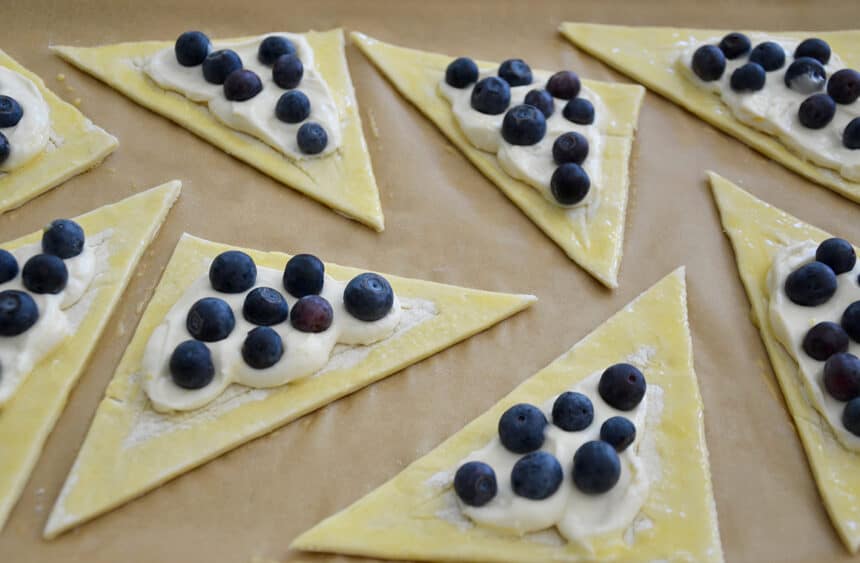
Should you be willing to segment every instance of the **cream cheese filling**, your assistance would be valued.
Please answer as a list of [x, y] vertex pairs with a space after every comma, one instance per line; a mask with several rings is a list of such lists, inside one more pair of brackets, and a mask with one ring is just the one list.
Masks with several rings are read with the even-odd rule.
[[22, 119], [12, 127], [0, 128], [0, 133], [6, 136], [10, 146], [9, 156], [0, 165], [0, 172], [9, 172], [24, 165], [41, 153], [47, 146], [51, 133], [50, 112], [49, 107], [35, 83], [22, 75], [5, 67], [0, 66], [0, 94], [14, 98], [19, 104], [23, 111]]

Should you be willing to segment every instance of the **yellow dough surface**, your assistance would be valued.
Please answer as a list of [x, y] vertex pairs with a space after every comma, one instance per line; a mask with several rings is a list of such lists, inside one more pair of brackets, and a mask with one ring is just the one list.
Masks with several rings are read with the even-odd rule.
[[[548, 202], [536, 189], [512, 177], [502, 169], [495, 155], [477, 149], [469, 141], [459, 127], [448, 102], [438, 94], [437, 87], [453, 57], [441, 54], [405, 48], [382, 42], [355, 31], [350, 37], [400, 93], [430, 119], [469, 160], [510, 199], [573, 260], [606, 286], [615, 289], [621, 261], [629, 186], [629, 160], [644, 90], [638, 86], [584, 80], [584, 84], [599, 95], [612, 116], [603, 122], [609, 125], [602, 133], [606, 138], [601, 170], [600, 203], [592, 217], [571, 219], [570, 210]], [[499, 66], [496, 62], [475, 61], [481, 66]]]
[[786, 402], [807, 455], [808, 460], [826, 508], [837, 531], [849, 550], [856, 553], [860, 547], [860, 456], [844, 448], [837, 440], [828, 423], [813, 406], [806, 394], [798, 364], [778, 341], [769, 320], [768, 309], [769, 297], [767, 278], [775, 254], [780, 247], [795, 241], [811, 240], [819, 242], [832, 236], [756, 198], [715, 173], [709, 173], [712, 188], [721, 216], [723, 227], [733, 246], [740, 276], [750, 300], [752, 320], [759, 329]]
[[[334, 153], [325, 157], [296, 160], [290, 159], [258, 139], [230, 128], [216, 119], [205, 106], [192, 101], [181, 94], [163, 89], [150, 79], [140, 68], [146, 57], [173, 45], [170, 41], [133, 42], [93, 47], [56, 46], [52, 48], [58, 55], [77, 67], [101, 80], [139, 104], [170, 119], [231, 155], [247, 163], [280, 182], [378, 231], [384, 230], [384, 220], [378, 191], [361, 125], [358, 107], [345, 58], [343, 31], [336, 29], [324, 32], [313, 31], [303, 34], [313, 48], [315, 65], [329, 86], [339, 113], [343, 130], [342, 146]], [[244, 38], [233, 38], [224, 41], [240, 41]]]
[[[0, 530], [27, 481], [45, 442], [99, 339], [140, 258], [159, 229], [180, 191], [181, 182], [172, 181], [113, 204], [105, 206], [74, 219], [90, 236], [110, 229], [111, 234], [108, 240], [109, 264], [104, 273], [96, 278], [90, 291], [97, 291], [86, 315], [77, 330], [37, 365], [9, 402], [0, 411]], [[41, 231], [1, 245], [3, 249], [10, 250], [40, 241]]]
[[[860, 202], [860, 183], [848, 181], [837, 172], [809, 162], [787, 148], [776, 138], [738, 121], [718, 96], [700, 88], [675, 71], [678, 41], [691, 39], [701, 41], [722, 36], [734, 30], [719, 30], [655, 27], [635, 27], [580, 23], [562, 23], [560, 32], [576, 46], [677, 104], [728, 134], [733, 136], [789, 169], [856, 202]], [[785, 37], [803, 39], [813, 36], [825, 40], [850, 68], [860, 68], [860, 31], [781, 31], [772, 33]]]
[[29, 162], [9, 173], [0, 175], [0, 213], [19, 207], [31, 199], [55, 187], [72, 177], [95, 167], [119, 145], [117, 139], [92, 123], [78, 109], [62, 100], [47, 88], [41, 78], [27, 70], [0, 49], [0, 65], [18, 73], [31, 80], [39, 89], [50, 109], [52, 138], [46, 150]]
[[[147, 342], [155, 329], [190, 284], [208, 270], [209, 264], [218, 254], [233, 247], [185, 235], [178, 244], [97, 411], [93, 423], [46, 525], [45, 536], [50, 538], [114, 508], [242, 444], [271, 431], [315, 409], [381, 379], [473, 335], [530, 306], [536, 300], [533, 296], [490, 292], [386, 275], [398, 296], [433, 301], [436, 315], [371, 347], [357, 363], [331, 367], [327, 372], [265, 391], [237, 386], [238, 393], [217, 409], [209, 406], [184, 413], [159, 415], [151, 408], [138, 376]], [[282, 269], [290, 257], [285, 254], [244, 249], [260, 267]], [[326, 263], [326, 273], [339, 280], [348, 280], [363, 270]]]
[[[294, 540], [291, 548], [395, 559], [438, 561], [546, 562], [551, 561], [637, 561], [674, 560], [710, 562], [723, 560], [702, 418], [702, 404], [693, 367], [692, 346], [687, 319], [686, 292], [683, 269], [679, 269], [659, 282], [542, 370], [528, 379], [481, 416], [385, 484], [342, 511], [330, 517]], [[656, 431], [656, 449], [660, 456], [660, 477], [652, 484], [642, 512], [654, 525], [636, 532], [632, 545], [623, 539], [621, 533], [594, 539], [594, 552], [587, 552], [582, 546], [508, 533], [444, 518], [456, 506], [452, 490], [432, 484], [436, 475], [456, 470], [456, 465], [472, 451], [481, 448], [496, 435], [499, 416], [513, 404], [523, 402], [537, 404], [572, 387], [579, 380], [638, 353], [644, 345], [653, 351], [643, 371], [650, 385], [658, 385], [664, 390], [664, 407]]]

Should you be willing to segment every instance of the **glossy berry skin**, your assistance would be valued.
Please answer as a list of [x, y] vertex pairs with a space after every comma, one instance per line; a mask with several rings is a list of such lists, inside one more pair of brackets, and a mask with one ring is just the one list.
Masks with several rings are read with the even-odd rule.
[[561, 205], [574, 205], [584, 199], [588, 193], [590, 188], [590, 180], [587, 174], [583, 168], [577, 164], [571, 162], [569, 163], [561, 164], [552, 175], [550, 184], [551, 192], [555, 200]]
[[318, 294], [322, 291], [325, 279], [324, 263], [312, 254], [299, 254], [292, 257], [286, 264], [283, 277], [283, 283], [286, 290], [293, 296], [299, 298], [308, 295]]
[[828, 266], [820, 262], [814, 261], [800, 267], [787, 276], [784, 287], [786, 294], [793, 303], [803, 306], [812, 307], [820, 305], [828, 301], [836, 291], [837, 287], [836, 275]]
[[605, 493], [612, 489], [620, 478], [621, 468], [620, 460], [614, 447], [603, 441], [590, 441], [582, 445], [575, 454], [573, 460], [572, 477], [575, 485], [583, 493], [593, 495]]
[[733, 60], [750, 52], [751, 48], [751, 43], [749, 38], [744, 34], [737, 32], [732, 32], [723, 37], [718, 46], [727, 59]]
[[853, 150], [860, 149], [860, 116], [851, 120], [846, 127], [843, 133], [843, 144], [845, 147]]
[[479, 80], [473, 89], [471, 94], [470, 101], [471, 107], [477, 111], [489, 115], [496, 115], [504, 113], [510, 103], [510, 87], [508, 83], [497, 77], [491, 76]]
[[611, 366], [605, 370], [601, 376], [598, 386], [598, 391], [602, 399], [613, 408], [624, 411], [629, 411], [638, 406], [645, 394], [647, 386], [645, 378], [641, 371], [634, 366], [626, 363], [620, 363]]
[[232, 72], [225, 80], [223, 87], [224, 94], [226, 99], [231, 101], [242, 102], [253, 98], [261, 92], [263, 88], [262, 82], [259, 76], [253, 71], [246, 69], [239, 69]]
[[394, 293], [388, 281], [383, 277], [374, 273], [363, 273], [350, 280], [345, 289], [343, 295], [344, 304], [347, 311], [354, 317], [362, 321], [371, 322], [381, 319], [387, 315], [393, 307]]
[[595, 111], [591, 102], [583, 98], [576, 98], [567, 102], [562, 112], [564, 117], [568, 120], [574, 123], [584, 125], [589, 125], [593, 123], [595, 118]]
[[750, 62], [754, 62], [760, 64], [765, 71], [769, 72], [780, 69], [785, 63], [785, 52], [779, 44], [769, 41], [765, 41], [755, 46], [752, 50], [749, 57]]
[[209, 384], [214, 378], [215, 370], [210, 351], [206, 345], [201, 342], [193, 340], [188, 340], [179, 344], [172, 353], [169, 362], [169, 368], [173, 382], [178, 386], [184, 389], [194, 390], [202, 388]]
[[0, 131], [0, 164], [2, 164], [8, 157], [11, 151], [11, 146], [9, 142], [7, 137]]
[[243, 359], [248, 366], [254, 369], [266, 369], [276, 364], [283, 357], [284, 348], [282, 340], [278, 333], [270, 327], [261, 326], [253, 329], [249, 332], [244, 341], [242, 347], [242, 353]]
[[18, 124], [23, 116], [23, 109], [17, 100], [9, 96], [4, 95], [0, 95], [0, 128], [12, 127]]
[[578, 96], [581, 89], [581, 83], [577, 73], [570, 71], [559, 71], [552, 75], [547, 82], [546, 89], [553, 97], [567, 100], [572, 99]]
[[68, 280], [68, 271], [63, 261], [57, 256], [46, 254], [40, 254], [32, 257], [25, 263], [22, 269], [22, 281], [25, 288], [33, 293], [42, 294], [58, 294], [66, 287]]
[[809, 38], [804, 40], [799, 44], [794, 53], [794, 58], [809, 57], [815, 59], [824, 65], [828, 64], [831, 56], [831, 49], [828, 43], [818, 38]]
[[841, 69], [833, 74], [827, 84], [827, 92], [838, 104], [851, 104], [860, 97], [860, 72], [853, 69]]
[[527, 93], [524, 99], [524, 103], [538, 108], [544, 116], [545, 118], [549, 118], [554, 112], [554, 100], [547, 90], [534, 89]]
[[320, 124], [313, 122], [307, 122], [300, 127], [297, 133], [297, 141], [300, 151], [305, 154], [319, 154], [326, 148], [328, 141], [328, 136], [325, 130]]
[[829, 357], [824, 366], [824, 385], [830, 395], [838, 401], [849, 401], [860, 396], [860, 359], [849, 353], [839, 353]]
[[798, 118], [802, 125], [811, 129], [821, 129], [831, 122], [836, 113], [836, 105], [833, 99], [829, 95], [822, 93], [818, 93], [806, 98], [799, 107], [798, 112]]
[[0, 291], [0, 337], [12, 337], [23, 333], [35, 324], [39, 317], [38, 307], [32, 297], [27, 292], [16, 290]]
[[257, 287], [247, 294], [243, 306], [243, 316], [247, 321], [259, 326], [270, 326], [278, 324], [286, 320], [289, 314], [289, 307], [283, 295], [274, 288], [266, 287]]
[[860, 343], [860, 301], [855, 301], [845, 309], [841, 318], [840, 323], [842, 327], [854, 342]]
[[262, 41], [258, 49], [258, 60], [263, 64], [269, 66], [273, 65], [278, 58], [284, 55], [291, 54], [296, 54], [296, 48], [290, 40], [283, 36], [269, 36]]
[[222, 252], [215, 258], [210, 266], [209, 275], [210, 283], [215, 290], [224, 293], [242, 293], [252, 288], [256, 284], [257, 271], [256, 266], [252, 258], [244, 252], [233, 250]]
[[842, 421], [843, 424], [848, 431], [857, 436], [860, 436], [860, 398], [855, 398], [848, 402], [843, 410]]
[[235, 319], [231, 308], [225, 301], [212, 297], [205, 297], [194, 303], [187, 314], [186, 323], [187, 331], [197, 340], [205, 342], [215, 342], [227, 338], [235, 327]]
[[831, 322], [819, 322], [808, 331], [803, 340], [802, 346], [807, 355], [816, 360], [821, 361], [825, 361], [833, 355], [837, 353], [847, 352], [849, 345], [849, 337], [847, 333], [839, 324]]
[[818, 91], [822, 89], [826, 81], [826, 72], [823, 66], [818, 60], [808, 57], [802, 57], [793, 61], [789, 66], [784, 76], [784, 82], [787, 87], [798, 92], [805, 94], [810, 94]]
[[188, 31], [181, 34], [175, 42], [174, 50], [177, 60], [182, 66], [189, 67], [200, 65], [209, 53], [211, 48], [211, 43], [208, 37], [203, 33], [199, 31]]
[[720, 79], [725, 71], [726, 59], [723, 53], [718, 47], [711, 45], [703, 45], [696, 49], [693, 55], [691, 63], [691, 67], [694, 73], [702, 80], [706, 82], [710, 82]]
[[0, 249], [0, 284], [5, 283], [15, 278], [19, 271], [19, 266], [17, 260], [13, 254], [3, 249]]
[[766, 81], [766, 73], [762, 66], [756, 63], [746, 63], [733, 71], [730, 80], [730, 86], [734, 91], [743, 92], [753, 92], [761, 90], [764, 86]]
[[333, 321], [333, 311], [331, 306], [326, 299], [318, 295], [308, 295], [301, 298], [294, 304], [290, 313], [290, 321], [292, 326], [297, 330], [308, 333], [318, 333], [323, 332], [329, 328]]
[[300, 83], [303, 77], [304, 68], [301, 59], [295, 54], [284, 54], [276, 59], [274, 63], [272, 72], [273, 80], [279, 87], [286, 89], [292, 89], [297, 87]]
[[513, 107], [506, 112], [502, 125], [502, 137], [511, 145], [528, 146], [536, 144], [546, 135], [546, 120], [542, 111], [533, 105], [522, 104]]
[[500, 441], [507, 450], [514, 453], [523, 454], [535, 451], [544, 444], [544, 430], [547, 424], [546, 418], [542, 411], [535, 406], [523, 403], [519, 403], [511, 407], [501, 416], [498, 426]]
[[553, 144], [552, 152], [555, 163], [561, 165], [569, 162], [581, 165], [587, 157], [589, 150], [589, 145], [587, 139], [579, 133], [575, 132], [568, 132], [557, 137]]
[[455, 475], [453, 484], [455, 492], [461, 501], [467, 505], [477, 507], [483, 506], [493, 499], [497, 493], [497, 483], [495, 473], [491, 466], [485, 463], [477, 461], [470, 461], [459, 467]]
[[616, 416], [608, 419], [601, 425], [600, 434], [600, 439], [613, 447], [618, 453], [622, 452], [634, 442], [636, 437], [636, 428], [633, 422], [627, 418], [622, 416]]
[[67, 259], [72, 258], [81, 254], [84, 248], [85, 240], [85, 233], [81, 226], [72, 220], [64, 219], [58, 219], [51, 222], [44, 230], [41, 243], [42, 249], [44, 253], [54, 255], [62, 259]]
[[818, 247], [816, 251], [816, 260], [827, 265], [837, 275], [851, 271], [854, 267], [856, 263], [856, 254], [852, 245], [847, 241], [843, 239], [834, 237], [824, 240]]
[[300, 123], [309, 117], [311, 110], [310, 101], [304, 93], [298, 90], [292, 90], [282, 94], [276, 104], [275, 113], [278, 119], [286, 123]]
[[532, 72], [528, 64], [521, 59], [509, 59], [501, 63], [498, 72], [498, 76], [505, 81], [512, 87], [528, 85], [532, 83]]
[[537, 451], [524, 456], [516, 462], [511, 472], [511, 486], [514, 493], [518, 496], [534, 500], [543, 500], [553, 495], [561, 486], [563, 479], [563, 471], [559, 462], [552, 454], [542, 451]]
[[582, 393], [568, 391], [559, 395], [554, 402], [552, 410], [552, 421], [554, 425], [566, 431], [580, 431], [590, 426], [594, 418], [594, 414], [593, 405], [590, 399]]
[[475, 62], [471, 59], [467, 57], [459, 57], [450, 63], [446, 69], [445, 78], [446, 83], [452, 87], [462, 89], [478, 80], [479, 70]]
[[227, 77], [234, 71], [242, 68], [243, 64], [241, 59], [235, 51], [227, 49], [212, 52], [203, 60], [202, 69], [205, 80], [210, 83], [218, 85], [223, 84]]

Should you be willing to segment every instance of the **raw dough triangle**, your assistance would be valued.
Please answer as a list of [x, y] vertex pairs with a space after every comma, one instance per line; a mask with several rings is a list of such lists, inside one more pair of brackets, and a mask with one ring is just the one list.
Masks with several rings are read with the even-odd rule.
[[769, 321], [768, 308], [767, 277], [775, 254], [779, 247], [791, 242], [809, 240], [819, 242], [832, 236], [756, 198], [717, 174], [709, 172], [710, 182], [721, 216], [723, 227], [733, 246], [740, 276], [752, 306], [751, 314], [753, 322], [759, 329], [785, 400], [807, 455], [808, 460], [826, 508], [835, 527], [846, 546], [854, 553], [860, 548], [860, 531], [856, 524], [860, 515], [860, 457], [841, 446], [827, 423], [808, 400], [799, 378], [798, 365], [777, 339]]
[[309, 32], [304, 35], [314, 50], [315, 64], [331, 90], [340, 114], [343, 131], [343, 142], [340, 150], [326, 157], [294, 161], [255, 138], [230, 128], [218, 121], [205, 106], [191, 101], [178, 93], [165, 90], [149, 79], [139, 66], [144, 58], [174, 44], [169, 41], [132, 42], [93, 47], [56, 46], [52, 49], [61, 57], [82, 70], [96, 77], [141, 105], [168, 118], [228, 153], [284, 184], [295, 189], [345, 215], [381, 232], [385, 227], [378, 191], [361, 125], [358, 107], [345, 58], [343, 33], [340, 28], [324, 32]]
[[[448, 102], [437, 93], [437, 86], [452, 58], [446, 55], [405, 48], [382, 42], [354, 31], [350, 37], [403, 96], [411, 102], [442, 131], [457, 148], [571, 258], [602, 283], [611, 288], [616, 288], [622, 254], [629, 181], [629, 163], [632, 144], [644, 91], [642, 87], [584, 80], [585, 85], [599, 94], [613, 115], [610, 128], [605, 132], [606, 142], [602, 170], [601, 203], [594, 215], [587, 218], [581, 212], [572, 220], [570, 210], [551, 204], [535, 189], [509, 175], [501, 168], [495, 155], [476, 149], [459, 129]], [[498, 63], [477, 61], [480, 66], [498, 66]]]
[[[64, 407], [70, 392], [75, 385], [100, 337], [140, 258], [159, 229], [180, 191], [181, 182], [172, 181], [113, 204], [104, 206], [74, 219], [91, 235], [110, 229], [112, 233], [109, 239], [110, 261], [108, 269], [93, 282], [97, 291], [86, 315], [75, 334], [67, 338], [55, 351], [40, 362], [8, 403], [0, 411], [0, 509], [0, 530], [24, 487], [47, 438]], [[43, 233], [39, 231], [0, 246], [7, 250], [40, 241]]]
[[59, 185], [72, 177], [95, 167], [119, 145], [117, 139], [91, 122], [78, 109], [62, 100], [46, 87], [42, 79], [22, 66], [0, 49], [0, 65], [18, 73], [31, 80], [39, 89], [50, 109], [52, 134], [47, 150], [29, 162], [9, 173], [0, 174], [0, 213], [19, 207], [31, 199]]
[[[702, 419], [702, 404], [693, 367], [692, 348], [687, 319], [684, 271], [680, 268], [656, 284], [541, 371], [532, 376], [480, 417], [370, 494], [298, 537], [290, 547], [301, 550], [323, 551], [393, 559], [463, 561], [528, 562], [597, 560], [646, 561], [686, 558], [693, 561], [723, 561]], [[632, 545], [619, 537], [600, 542], [593, 554], [545, 533], [522, 537], [475, 526], [461, 516], [449, 480], [458, 463], [469, 453], [485, 445], [496, 434], [499, 416], [517, 401], [538, 404], [598, 370], [624, 360], [644, 362], [643, 370], [650, 384], [662, 387], [664, 405], [656, 436], [656, 448], [661, 454], [661, 478], [654, 483], [642, 512], [652, 526], [641, 525]]]
[[[232, 247], [185, 235], [179, 242], [98, 409], [83, 446], [47, 522], [45, 537], [50, 538], [116, 507], [244, 443], [269, 432], [305, 414], [402, 369], [475, 334], [530, 306], [536, 299], [532, 296], [490, 292], [386, 275], [399, 297], [430, 300], [436, 313], [422, 322], [367, 348], [353, 363], [342, 366], [332, 361], [321, 374], [268, 390], [234, 386], [208, 407], [172, 415], [159, 415], [150, 407], [137, 375], [148, 338], [190, 283], [207, 271], [210, 260]], [[289, 258], [286, 254], [245, 249], [259, 266], [282, 269]], [[349, 279], [362, 270], [326, 263], [326, 272], [336, 279]]]
[[[812, 164], [789, 150], [776, 138], [744, 124], [735, 118], [719, 97], [696, 86], [674, 70], [677, 53], [675, 44], [682, 40], [693, 39], [701, 41], [722, 36], [734, 30], [711, 30], [661, 27], [635, 27], [580, 23], [562, 23], [560, 32], [578, 47], [691, 112], [724, 132], [733, 136], [791, 170], [856, 202], [860, 202], [860, 183], [846, 181], [838, 172]], [[781, 36], [803, 39], [814, 36], [827, 41], [849, 68], [860, 68], [860, 31], [773, 32]]]

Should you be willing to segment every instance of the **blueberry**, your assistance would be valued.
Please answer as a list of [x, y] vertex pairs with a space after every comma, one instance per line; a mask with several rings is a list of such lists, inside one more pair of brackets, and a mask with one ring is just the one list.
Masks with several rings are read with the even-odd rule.
[[62, 259], [67, 259], [72, 258], [81, 254], [84, 248], [85, 240], [85, 233], [81, 226], [74, 221], [66, 219], [58, 219], [53, 221], [44, 229], [41, 244], [44, 253], [54, 255]]
[[244, 252], [233, 250], [222, 252], [215, 258], [210, 266], [209, 275], [210, 283], [215, 290], [224, 293], [243, 293], [255, 285], [257, 274], [256, 266], [252, 258]]
[[299, 298], [307, 295], [318, 294], [322, 291], [325, 279], [324, 272], [324, 264], [315, 256], [308, 254], [299, 254], [294, 256], [287, 262], [283, 276], [283, 283], [286, 290], [295, 297]]
[[595, 116], [595, 111], [591, 102], [583, 98], [575, 98], [567, 102], [563, 110], [563, 116], [570, 121], [577, 124], [585, 125], [589, 125], [593, 123]]
[[476, 461], [470, 461], [459, 467], [454, 478], [454, 490], [461, 501], [467, 505], [478, 507], [485, 505], [497, 495], [497, 483], [495, 473], [491, 466], [485, 463]]
[[23, 116], [23, 110], [18, 101], [11, 97], [4, 95], [0, 95], [0, 128], [12, 127], [18, 124]]
[[860, 344], [860, 301], [855, 301], [846, 308], [840, 320], [841, 325], [851, 339]]
[[830, 78], [827, 85], [827, 92], [838, 104], [852, 104], [860, 95], [860, 72], [852, 69], [843, 69], [834, 73]]
[[202, 69], [205, 80], [210, 83], [218, 85], [223, 84], [227, 77], [234, 71], [242, 68], [243, 64], [241, 59], [236, 52], [228, 49], [213, 52], [206, 56], [202, 64]]
[[839, 238], [829, 238], [821, 243], [816, 250], [816, 260], [830, 267], [836, 275], [851, 271], [854, 267], [856, 263], [856, 255], [853, 246], [846, 240]]
[[354, 317], [360, 320], [370, 322], [381, 319], [386, 316], [393, 307], [394, 293], [388, 281], [383, 277], [374, 273], [362, 273], [351, 280], [347, 285], [343, 294], [343, 299], [346, 310]]
[[199, 31], [188, 31], [181, 34], [175, 42], [174, 50], [177, 60], [182, 66], [191, 67], [199, 65], [204, 61], [211, 48], [211, 44], [209, 38], [203, 33]]
[[544, 431], [547, 421], [543, 412], [535, 406], [523, 403], [519, 403], [509, 408], [500, 418], [498, 428], [500, 440], [506, 449], [514, 453], [522, 454], [531, 452], [540, 448], [544, 442]]
[[293, 90], [283, 93], [276, 104], [275, 113], [277, 118], [286, 123], [300, 123], [309, 117], [311, 111], [310, 102], [306, 95], [302, 92], [298, 90]]
[[270, 327], [264, 326], [252, 329], [247, 335], [242, 346], [242, 355], [244, 360], [247, 365], [254, 369], [264, 369], [274, 365], [283, 357], [284, 348], [282, 340], [278, 333]]
[[823, 93], [819, 93], [806, 98], [799, 107], [798, 112], [798, 118], [802, 125], [811, 129], [821, 129], [831, 122], [836, 113], [836, 105], [833, 99], [828, 95]]
[[545, 118], [549, 118], [554, 112], [554, 104], [553, 97], [545, 90], [533, 89], [526, 94], [524, 101], [524, 103], [538, 108], [544, 116]]
[[68, 280], [68, 271], [64, 262], [57, 256], [46, 254], [41, 254], [31, 257], [24, 265], [22, 271], [22, 283], [30, 292], [41, 294], [58, 294], [66, 287]]
[[527, 146], [536, 144], [546, 135], [546, 119], [540, 109], [532, 105], [523, 104], [512, 107], [505, 115], [502, 125], [502, 135], [505, 140], [512, 145]]
[[613, 488], [620, 478], [621, 466], [620, 460], [614, 447], [605, 441], [589, 441], [582, 445], [576, 452], [573, 459], [572, 477], [575, 484], [579, 490], [586, 494], [595, 495], [607, 492]]
[[518, 496], [534, 500], [543, 500], [554, 494], [560, 487], [563, 480], [563, 473], [561, 465], [555, 457], [549, 453], [542, 451], [537, 451], [524, 456], [516, 462], [511, 472], [511, 486], [514, 493]]
[[791, 273], [786, 279], [784, 286], [785, 291], [790, 300], [797, 305], [812, 307], [823, 304], [831, 298], [837, 289], [837, 279], [833, 271], [826, 265], [820, 262], [815, 261], [804, 265]]
[[743, 92], [753, 92], [761, 90], [764, 86], [766, 81], [766, 74], [764, 68], [759, 64], [751, 62], [743, 65], [734, 70], [730, 79], [730, 86], [734, 91]]
[[851, 120], [845, 128], [843, 134], [843, 145], [849, 149], [860, 149], [860, 117], [856, 117]]
[[849, 337], [847, 333], [839, 324], [831, 322], [819, 322], [810, 329], [806, 334], [803, 340], [802, 345], [805, 352], [814, 359], [820, 361], [824, 361], [834, 354], [847, 351], [849, 344]]
[[302, 62], [298, 56], [294, 54], [286, 54], [277, 58], [274, 64], [272, 73], [274, 82], [280, 87], [286, 89], [292, 89], [297, 87], [300, 83], [303, 77], [304, 68]]
[[610, 445], [619, 453], [623, 451], [635, 441], [636, 435], [636, 428], [633, 422], [627, 418], [622, 416], [615, 416], [608, 419], [601, 425], [600, 432], [600, 439]]
[[719, 44], [719, 47], [727, 59], [735, 59], [748, 53], [751, 48], [751, 43], [749, 38], [744, 34], [737, 32], [732, 32], [723, 37]]
[[290, 321], [292, 326], [298, 331], [312, 333], [318, 333], [323, 332], [331, 326], [333, 319], [333, 311], [331, 306], [326, 299], [318, 295], [306, 295], [298, 300], [293, 306], [290, 315]]
[[201, 342], [193, 340], [188, 340], [179, 344], [172, 353], [169, 362], [169, 367], [172, 379], [176, 385], [185, 389], [193, 390], [202, 388], [209, 384], [214, 378], [215, 370], [211, 354], [207, 346]]
[[717, 80], [722, 77], [725, 70], [726, 62], [725, 56], [719, 48], [713, 45], [703, 45], [696, 49], [692, 57], [691, 66], [695, 74], [702, 80], [708, 82]]
[[847, 403], [844, 409], [842, 417], [842, 421], [845, 428], [855, 435], [860, 436], [860, 398], [855, 398]]
[[575, 132], [568, 132], [561, 135], [554, 141], [552, 149], [553, 158], [556, 164], [574, 163], [580, 165], [585, 161], [589, 151], [589, 145], [587, 139], [579, 133]]
[[0, 284], [5, 283], [15, 278], [19, 271], [17, 260], [13, 254], [3, 249], [0, 249]]
[[588, 397], [581, 393], [567, 391], [558, 396], [554, 402], [552, 410], [552, 420], [553, 424], [566, 431], [580, 431], [591, 425], [594, 417], [594, 412], [592, 403]]
[[551, 192], [556, 201], [562, 205], [573, 205], [583, 200], [589, 192], [590, 186], [590, 180], [584, 169], [579, 165], [571, 162], [560, 165], [554, 172], [551, 178]]
[[11, 147], [7, 137], [0, 131], [0, 164], [2, 164], [8, 157], [11, 151]]
[[794, 58], [809, 57], [817, 60], [822, 64], [827, 65], [831, 56], [831, 50], [829, 44], [822, 40], [817, 38], [808, 38], [801, 42], [796, 49], [794, 53]]
[[0, 293], [0, 336], [5, 337], [15, 336], [24, 332], [34, 325], [39, 317], [38, 307], [32, 297], [27, 292], [16, 290], [5, 290]]
[[838, 401], [849, 401], [860, 396], [860, 359], [849, 353], [837, 353], [830, 357], [824, 365], [824, 385], [830, 395]]
[[606, 403], [617, 410], [629, 411], [635, 408], [641, 401], [645, 394], [647, 386], [645, 378], [641, 371], [634, 366], [626, 363], [620, 363], [611, 366], [605, 370], [601, 376], [598, 387], [599, 394]]
[[223, 86], [224, 95], [227, 100], [239, 102], [246, 101], [253, 98], [263, 90], [263, 85], [259, 76], [253, 71], [246, 69], [237, 69], [230, 74], [225, 80]]
[[567, 100], [572, 99], [578, 96], [581, 89], [581, 83], [577, 73], [570, 71], [559, 71], [552, 75], [547, 82], [546, 89], [553, 97]]
[[267, 326], [278, 324], [286, 320], [289, 314], [289, 308], [284, 296], [274, 288], [266, 287], [257, 287], [247, 294], [243, 306], [243, 316], [247, 321], [256, 325]]
[[818, 91], [822, 89], [826, 81], [826, 72], [823, 66], [818, 60], [808, 57], [802, 57], [793, 61], [789, 66], [784, 76], [784, 81], [786, 86], [791, 89], [804, 94], [810, 94]]
[[313, 122], [307, 122], [300, 127], [297, 133], [297, 141], [300, 151], [305, 154], [317, 154], [321, 152], [326, 148], [328, 141], [328, 136], [325, 130], [320, 124]]
[[296, 54], [296, 48], [290, 40], [283, 36], [268, 36], [261, 43], [258, 50], [258, 60], [263, 64], [269, 66], [274, 64], [277, 59], [283, 55], [290, 54]]
[[496, 77], [490, 76], [478, 81], [471, 93], [470, 102], [472, 108], [481, 113], [492, 115], [497, 115], [503, 113], [507, 108], [510, 102], [510, 87], [506, 81]]
[[478, 80], [479, 70], [476, 64], [472, 59], [465, 57], [459, 57], [450, 63], [446, 69], [445, 78], [446, 83], [453, 87], [462, 89]]
[[750, 62], [754, 62], [760, 64], [764, 70], [768, 72], [776, 70], [782, 67], [785, 63], [785, 53], [782, 47], [777, 43], [770, 41], [766, 41], [755, 46], [752, 50], [749, 57]]
[[194, 303], [187, 314], [186, 323], [187, 330], [195, 339], [205, 342], [215, 342], [227, 338], [235, 327], [235, 319], [231, 308], [226, 302], [218, 298], [208, 297], [201, 299]]
[[501, 63], [498, 72], [498, 76], [509, 84], [511, 87], [529, 85], [532, 81], [532, 72], [528, 64], [521, 59], [508, 59]]

